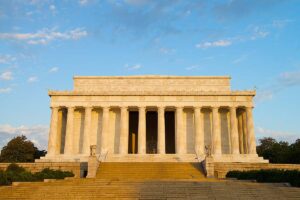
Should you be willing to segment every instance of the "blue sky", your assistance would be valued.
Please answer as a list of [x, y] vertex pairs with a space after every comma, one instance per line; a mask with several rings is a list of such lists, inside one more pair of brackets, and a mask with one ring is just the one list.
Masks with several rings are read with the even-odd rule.
[[232, 90], [257, 89], [254, 113], [257, 138], [265, 136], [291, 141], [300, 138], [299, 120], [300, 84], [300, 0], [294, 0], [151, 0], [0, 0], [0, 147], [17, 134], [24, 134], [42, 148], [46, 149], [50, 114], [48, 89], [65, 90], [72, 90], [72, 75], [126, 75], [149, 74], [176, 75], [230, 75], [232, 79]]

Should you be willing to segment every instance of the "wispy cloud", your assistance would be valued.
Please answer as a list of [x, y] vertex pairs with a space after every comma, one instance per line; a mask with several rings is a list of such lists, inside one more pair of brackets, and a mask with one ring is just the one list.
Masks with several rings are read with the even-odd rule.
[[247, 59], [248, 55], [242, 55], [231, 62], [234, 64], [237, 64]]
[[16, 59], [16, 57], [6, 54], [7, 55], [0, 55], [0, 64], [10, 64], [10, 63], [15, 61]]
[[37, 82], [38, 80], [39, 79], [35, 76], [31, 76], [33, 77], [29, 77], [27, 81], [30, 83]]
[[271, 84], [264, 88], [259, 88], [257, 94], [255, 98], [255, 101], [259, 103], [264, 101], [271, 100], [274, 96], [276, 94], [289, 87], [296, 86], [300, 86], [300, 71], [289, 71], [291, 72], [286, 72], [282, 73], [276, 78], [275, 78]]
[[54, 16], [57, 12], [57, 10], [55, 5], [53, 4], [52, 3], [49, 7], [49, 9], [52, 13]]
[[165, 48], [163, 47], [159, 49], [159, 52], [163, 54], [171, 54], [175, 52], [175, 49], [171, 48]]
[[203, 48], [218, 47], [224, 47], [229, 46], [233, 43], [232, 42], [231, 40], [216, 40], [218, 41], [205, 42], [197, 44], [196, 43], [196, 48]]
[[24, 125], [18, 126], [14, 126], [7, 124], [1, 124], [0, 127], [0, 148], [5, 145], [6, 141], [7, 142], [14, 137], [20, 135], [24, 135], [33, 142], [35, 143], [35, 145], [42, 149], [46, 149], [47, 146], [48, 126], [44, 125], [40, 125], [28, 126]]
[[13, 78], [13, 73], [10, 71], [6, 71], [0, 74], [0, 80], [12, 80]]
[[200, 67], [199, 65], [194, 65], [184, 68], [189, 71], [193, 70], [197, 70], [201, 68]]
[[55, 28], [49, 29], [46, 28], [38, 31], [34, 33], [0, 33], [0, 39], [18, 41], [23, 41], [29, 44], [35, 45], [40, 44], [47, 44], [52, 41], [57, 40], [77, 40], [88, 35], [87, 31], [83, 28], [75, 28], [75, 29], [63, 32], [58, 31], [57, 32]]
[[49, 72], [52, 73], [54, 73], [58, 71], [60, 69], [57, 67], [54, 67], [50, 68]]
[[255, 40], [260, 38], [264, 38], [269, 35], [269, 32], [265, 30], [258, 26], [255, 26], [253, 29], [253, 34], [252, 32], [251, 40]]
[[78, 3], [83, 6], [84, 5], [85, 5], [89, 3], [89, 0], [79, 0]]
[[141, 64], [137, 64], [133, 65], [126, 64], [125, 67], [127, 70], [137, 70], [143, 67], [142, 66]]
[[295, 142], [295, 140], [300, 138], [300, 133], [293, 133], [284, 131], [280, 131], [272, 130], [261, 127], [256, 127], [256, 134], [258, 139], [265, 137], [271, 137], [279, 141], [286, 141], [291, 143]]
[[8, 93], [11, 92], [12, 89], [9, 87], [7, 88], [0, 88], [0, 94]]
[[293, 22], [295, 20], [288, 19], [284, 19], [282, 20], [273, 20], [272, 26], [276, 28], [283, 28], [289, 23]]

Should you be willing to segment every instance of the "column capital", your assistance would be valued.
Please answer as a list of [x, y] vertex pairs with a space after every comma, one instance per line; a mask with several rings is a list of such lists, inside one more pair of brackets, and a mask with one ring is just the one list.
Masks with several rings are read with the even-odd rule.
[[50, 109], [59, 109], [61, 107], [57, 106], [50, 106]]
[[70, 110], [74, 110], [75, 108], [75, 106], [68, 106], [67, 109]]
[[221, 106], [212, 106], [212, 110], [217, 110], [218, 111], [220, 107]]
[[194, 106], [194, 110], [199, 109], [203, 108], [201, 107], [203, 106]]
[[138, 109], [141, 110], [146, 110], [146, 106], [139, 106]]
[[252, 110], [254, 107], [252, 106], [248, 106], [244, 109], [248, 110]]
[[102, 106], [102, 109], [105, 110], [109, 110], [110, 108], [110, 106]]
[[157, 109], [160, 110], [165, 110], [166, 107], [164, 106], [158, 106]]
[[231, 106], [228, 108], [232, 111], [233, 110], [235, 110], [239, 107], [235, 106]]
[[127, 111], [128, 107], [129, 106], [120, 106], [120, 109], [126, 109]]
[[176, 108], [175, 106], [176, 110], [183, 109], [185, 107], [183, 106], [176, 106]]
[[92, 110], [94, 108], [91, 106], [85, 106], [85, 108], [84, 106], [85, 110]]

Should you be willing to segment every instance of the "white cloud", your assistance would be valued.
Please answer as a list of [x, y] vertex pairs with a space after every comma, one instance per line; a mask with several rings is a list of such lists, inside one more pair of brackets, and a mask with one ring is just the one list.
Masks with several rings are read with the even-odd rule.
[[272, 26], [276, 28], [283, 28], [289, 23], [294, 21], [289, 19], [285, 19], [283, 20], [273, 20]]
[[45, 28], [34, 33], [0, 33], [0, 39], [4, 39], [18, 41], [23, 41], [29, 44], [35, 45], [40, 44], [47, 44], [52, 41], [57, 40], [77, 40], [88, 35], [87, 31], [82, 28], [75, 28], [75, 29], [63, 32], [56, 31], [56, 29], [55, 28], [49, 29]]
[[31, 76], [33, 77], [29, 77], [27, 81], [30, 83], [35, 82], [39, 81], [37, 80], [39, 79], [35, 76]]
[[270, 33], [266, 31], [261, 28], [262, 27], [255, 26], [253, 29], [253, 34], [252, 32], [251, 40], [255, 40], [260, 38], [264, 38], [268, 36], [269, 34]]
[[143, 67], [142, 66], [141, 64], [130, 65], [126, 64], [125, 67], [127, 70], [137, 70]]
[[48, 126], [44, 125], [38, 125], [28, 126], [24, 125], [18, 126], [14, 126], [7, 124], [0, 124], [0, 147], [4, 146], [6, 143], [8, 141], [14, 137], [21, 135], [24, 135], [30, 140], [40, 149], [47, 149], [47, 142], [48, 130], [49, 130]]
[[245, 60], [248, 56], [247, 55], [243, 55], [239, 57], [232, 61], [234, 62], [231, 63], [236, 64], [237, 64]]
[[124, 2], [130, 5], [139, 5], [137, 6], [142, 5], [143, 5], [149, 2], [149, 0], [124, 0]]
[[52, 5], [49, 6], [49, 10], [53, 13], [51, 14], [56, 14], [56, 6], [52, 4]]
[[218, 47], [223, 47], [230, 46], [232, 43], [232, 41], [228, 40], [216, 40], [218, 41], [206, 42], [205, 42], [197, 44], [196, 45], [197, 48], [203, 48]]
[[0, 64], [8, 64], [15, 61], [16, 59], [17, 58], [10, 55], [0, 55]]
[[291, 72], [286, 72], [282, 73], [277, 77], [266, 87], [258, 90], [257, 92], [257, 96], [255, 97], [255, 101], [259, 103], [264, 101], [273, 99], [274, 95], [289, 87], [298, 86], [300, 86], [300, 71], [289, 71]]
[[280, 73], [279, 81], [286, 86], [300, 85], [300, 71], [295, 71], [291, 72], [285, 72], [281, 74]]
[[187, 70], [191, 71], [192, 70], [196, 70], [200, 68], [200, 66], [198, 65], [193, 65], [189, 67], [184, 68]]
[[52, 67], [49, 71], [50, 73], [54, 73], [58, 71], [60, 69], [57, 67]]
[[89, 3], [89, 0], [80, 0], [77, 2], [81, 5], [85, 5]]
[[3, 80], [12, 80], [13, 78], [12, 72], [10, 71], [6, 71], [0, 74], [0, 79]]
[[12, 89], [9, 87], [7, 88], [0, 88], [0, 94], [8, 93], [11, 92]]
[[261, 127], [256, 127], [256, 134], [258, 139], [265, 137], [271, 137], [279, 141], [286, 141], [291, 143], [295, 142], [295, 140], [300, 138], [300, 133], [294, 133], [283, 131], [277, 131], [268, 129]]
[[163, 47], [159, 49], [160, 53], [165, 54], [171, 54], [175, 52], [175, 49], [169, 48], [163, 48]]

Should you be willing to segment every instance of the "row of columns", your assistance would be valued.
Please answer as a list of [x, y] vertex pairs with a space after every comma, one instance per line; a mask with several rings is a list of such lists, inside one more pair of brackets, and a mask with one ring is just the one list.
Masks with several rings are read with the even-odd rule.
[[[175, 148], [176, 154], [186, 154], [186, 137], [183, 125], [183, 107], [176, 107], [176, 120], [175, 143]], [[219, 111], [219, 107], [213, 107], [212, 110], [212, 153], [216, 155], [222, 154], [221, 145], [221, 125]], [[204, 119], [201, 115], [201, 107], [194, 107], [195, 123], [195, 152], [200, 155], [205, 153], [204, 150]], [[128, 107], [121, 107], [121, 111], [120, 128], [121, 126], [119, 149], [120, 154], [128, 154], [129, 120]], [[95, 144], [97, 140], [96, 135], [91, 134], [91, 119], [92, 107], [85, 107], [84, 132], [82, 154], [88, 154], [89, 152], [90, 145]], [[48, 154], [51, 155], [59, 154], [58, 148], [56, 148], [58, 136], [57, 128], [58, 120], [58, 107], [52, 107], [51, 121], [50, 130], [48, 150]], [[65, 140], [65, 147], [64, 154], [68, 155], [73, 153], [74, 147], [73, 143], [74, 139], [74, 107], [68, 107], [67, 124]], [[138, 154], [146, 154], [146, 107], [139, 107], [138, 140]], [[230, 107], [230, 123], [231, 145], [231, 154], [239, 154], [239, 141], [237, 120], [236, 111], [237, 107]], [[164, 115], [165, 111], [165, 107], [158, 107], [158, 135], [157, 148], [158, 154], [165, 154], [165, 119]], [[254, 131], [252, 111], [252, 107], [246, 107], [247, 127], [248, 154], [256, 154], [256, 145]], [[103, 118], [101, 140], [101, 151], [104, 152], [108, 150], [107, 142], [109, 135], [109, 107], [103, 107]]]

